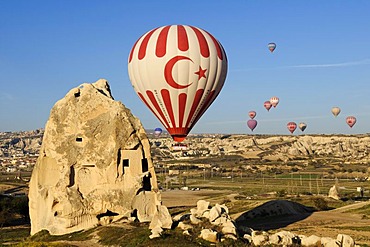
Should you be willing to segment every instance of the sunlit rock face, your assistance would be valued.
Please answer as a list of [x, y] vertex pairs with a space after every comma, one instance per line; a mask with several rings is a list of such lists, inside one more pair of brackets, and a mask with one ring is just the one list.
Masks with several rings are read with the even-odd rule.
[[150, 221], [157, 205], [160, 204], [156, 178], [150, 154], [150, 145], [144, 129], [141, 124], [122, 103], [114, 100], [106, 80], [101, 79], [92, 84], [84, 84], [69, 91], [64, 98], [58, 101], [51, 110], [50, 116], [47, 122], [38, 160], [31, 177], [29, 195], [29, 203], [31, 223], [31, 236], [44, 228], [54, 235], [59, 235], [93, 227], [100, 224], [106, 224], [123, 217], [129, 216], [134, 212], [141, 216], [142, 221]]

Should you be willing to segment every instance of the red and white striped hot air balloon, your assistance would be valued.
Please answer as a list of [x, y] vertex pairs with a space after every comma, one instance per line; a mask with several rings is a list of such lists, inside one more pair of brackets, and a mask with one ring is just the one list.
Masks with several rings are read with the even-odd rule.
[[279, 98], [274, 96], [275, 97], [271, 97], [270, 100], [270, 102], [274, 108], [278, 105], [279, 101]]
[[271, 102], [269, 101], [265, 101], [264, 104], [264, 106], [267, 110], [268, 112], [272, 106]]
[[346, 118], [346, 122], [349, 126], [350, 127], [352, 128], [355, 124], [357, 120], [354, 116], [349, 116]]
[[193, 127], [221, 91], [227, 74], [227, 61], [226, 54], [222, 46], [210, 33], [197, 27], [182, 25], [170, 25], [153, 29], [137, 40], [130, 53], [128, 60], [128, 71], [131, 82], [138, 95], [159, 120], [177, 142], [183, 141]]
[[254, 119], [256, 115], [256, 112], [254, 111], [249, 111], [249, 113], [248, 114], [251, 119]]
[[296, 129], [297, 128], [297, 124], [294, 122], [289, 122], [287, 125], [288, 130], [293, 134], [293, 133]]

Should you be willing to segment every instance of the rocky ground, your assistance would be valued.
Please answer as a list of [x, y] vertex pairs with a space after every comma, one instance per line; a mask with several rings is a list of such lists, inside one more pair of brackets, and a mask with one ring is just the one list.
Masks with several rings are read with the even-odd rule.
[[[333, 210], [323, 211], [319, 211], [308, 213], [303, 210], [301, 213], [288, 216], [284, 215], [276, 217], [259, 218], [256, 225], [256, 220], [249, 226], [255, 229], [263, 229], [275, 232], [278, 231], [289, 231], [298, 235], [307, 235], [305, 236], [315, 235], [321, 237], [328, 237], [335, 238], [339, 234], [346, 234], [350, 236], [355, 240], [357, 244], [364, 245], [370, 245], [370, 218], [362, 214], [350, 212], [355, 209], [370, 206], [370, 201], [363, 201], [344, 206]], [[222, 202], [219, 198], [224, 198], [225, 192], [214, 191], [169, 191], [162, 194], [163, 203], [169, 208], [182, 205], [192, 206], [196, 206], [197, 200], [208, 199], [212, 202], [212, 197], [214, 198], [213, 202]], [[234, 220], [238, 219], [243, 212], [230, 215]], [[281, 208], [290, 209], [283, 203], [286, 201], [282, 200], [279, 203]], [[235, 195], [229, 196], [231, 204], [235, 199]], [[230, 192], [225, 193], [229, 194]]]

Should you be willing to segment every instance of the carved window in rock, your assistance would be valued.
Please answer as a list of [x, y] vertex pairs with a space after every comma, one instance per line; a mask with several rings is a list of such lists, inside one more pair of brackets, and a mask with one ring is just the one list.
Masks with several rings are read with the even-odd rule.
[[73, 164], [70, 168], [69, 177], [69, 182], [68, 187], [72, 187], [75, 183], [75, 170]]
[[82, 137], [77, 137], [76, 140], [76, 142], [82, 142], [83, 138], [82, 140]]
[[92, 168], [95, 167], [95, 164], [83, 164], [82, 167]]
[[122, 162], [122, 174], [125, 174], [125, 167], [129, 167], [129, 159], [123, 159]]
[[149, 170], [148, 167], [148, 160], [145, 158], [143, 158], [142, 161], [142, 172], [147, 172]]
[[142, 186], [143, 184], [143, 189], [146, 191], [151, 191], [151, 185], [150, 178], [151, 180], [151, 175], [149, 172], [149, 174], [143, 177]]

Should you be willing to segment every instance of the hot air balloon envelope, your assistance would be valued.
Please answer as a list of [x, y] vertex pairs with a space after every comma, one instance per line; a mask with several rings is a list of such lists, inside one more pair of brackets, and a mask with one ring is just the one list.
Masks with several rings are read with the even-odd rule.
[[162, 131], [162, 129], [160, 128], [156, 128], [154, 131], [155, 136], [157, 136], [157, 137], [161, 135]]
[[348, 116], [346, 119], [346, 123], [352, 128], [355, 124], [357, 120], [354, 116]]
[[293, 133], [296, 129], [297, 126], [295, 122], [289, 122], [287, 125], [288, 130], [293, 134]]
[[268, 50], [269, 48], [270, 52], [273, 52], [275, 49], [276, 48], [276, 44], [274, 43], [269, 43], [268, 46]]
[[333, 107], [331, 110], [332, 113], [335, 117], [338, 116], [341, 111], [342, 110], [338, 107]]
[[177, 142], [183, 141], [193, 127], [221, 91], [227, 74], [227, 61], [226, 54], [221, 44], [208, 32], [196, 27], [183, 25], [173, 25], [156, 28], [146, 33], [136, 42], [131, 50], [128, 60], [128, 72], [132, 85], [140, 98], [154, 114]]
[[264, 106], [267, 110], [268, 112], [272, 106], [271, 102], [269, 101], [265, 101], [264, 104]]
[[307, 125], [305, 123], [301, 122], [301, 124], [300, 122], [298, 126], [302, 132], [306, 129]]
[[248, 114], [251, 119], [254, 119], [255, 115], [256, 117], [256, 112], [254, 111], [249, 111], [249, 113]]
[[277, 97], [271, 97], [270, 100], [271, 105], [275, 108], [278, 104], [279, 102], [279, 98]]
[[249, 119], [247, 122], [247, 126], [253, 131], [257, 125], [257, 121], [253, 119]]

